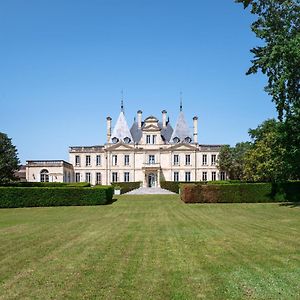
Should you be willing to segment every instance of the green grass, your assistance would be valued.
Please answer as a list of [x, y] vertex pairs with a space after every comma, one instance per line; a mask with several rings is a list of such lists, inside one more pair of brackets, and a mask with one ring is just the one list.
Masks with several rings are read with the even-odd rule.
[[300, 299], [300, 206], [296, 207], [277, 204], [201, 204], [187, 205], [182, 203], [176, 195], [166, 196], [122, 196], [113, 204], [104, 206], [6, 209], [0, 209], [0, 299], [194, 299]]

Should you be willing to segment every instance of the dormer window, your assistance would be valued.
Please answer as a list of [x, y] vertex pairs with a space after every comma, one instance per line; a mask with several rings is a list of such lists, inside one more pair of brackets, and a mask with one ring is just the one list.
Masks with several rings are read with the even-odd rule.
[[124, 143], [129, 144], [131, 141], [132, 140], [128, 137], [125, 137], [124, 139]]
[[115, 138], [112, 138], [112, 143], [116, 144], [117, 142], [118, 144], [119, 140], [117, 137], [113, 137]]
[[177, 137], [174, 137], [173, 140], [174, 143], [179, 143], [180, 141], [181, 140]]
[[185, 140], [186, 143], [191, 143], [191, 141], [192, 141], [190, 137], [186, 137]]

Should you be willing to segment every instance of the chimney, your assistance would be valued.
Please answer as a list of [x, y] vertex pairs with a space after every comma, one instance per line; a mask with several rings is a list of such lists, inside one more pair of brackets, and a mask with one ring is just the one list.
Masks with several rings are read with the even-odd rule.
[[194, 143], [198, 143], [198, 118], [199, 117], [195, 116], [193, 118], [193, 135]]
[[106, 120], [107, 120], [107, 143], [109, 143], [111, 136], [111, 124], [112, 118], [108, 116]]
[[162, 112], [162, 124], [163, 128], [166, 128], [167, 124], [167, 112], [168, 111], [164, 110]]
[[142, 111], [140, 110], [137, 111], [137, 116], [138, 128], [141, 129], [142, 123]]

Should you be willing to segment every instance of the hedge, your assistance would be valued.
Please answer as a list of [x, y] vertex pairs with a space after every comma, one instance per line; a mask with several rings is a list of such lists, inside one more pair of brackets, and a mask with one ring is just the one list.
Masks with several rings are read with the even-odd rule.
[[9, 187], [90, 187], [90, 183], [84, 182], [75, 183], [55, 182], [8, 182], [10, 183], [6, 183], [0, 184], [0, 186]]
[[141, 183], [142, 182], [116, 182], [118, 183], [114, 183], [111, 185], [115, 188], [119, 187], [121, 190], [121, 194], [123, 194], [131, 191], [140, 187]]
[[287, 182], [285, 183], [258, 183], [220, 184], [213, 185], [185, 184], [181, 184], [181, 200], [187, 203], [243, 203], [276, 202], [296, 202], [300, 201], [300, 182]]
[[0, 208], [34, 207], [57, 206], [70, 206], [74, 205], [78, 206], [89, 205], [99, 205], [109, 203], [113, 197], [113, 188], [111, 187], [91, 188], [71, 187], [0, 187]]

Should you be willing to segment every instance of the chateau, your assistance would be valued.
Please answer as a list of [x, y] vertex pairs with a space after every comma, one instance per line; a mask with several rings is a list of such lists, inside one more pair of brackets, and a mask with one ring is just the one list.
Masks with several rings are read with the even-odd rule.
[[226, 179], [226, 174], [217, 169], [216, 164], [221, 145], [204, 145], [198, 143], [198, 117], [193, 117], [193, 130], [190, 129], [184, 115], [181, 104], [177, 122], [173, 128], [167, 116], [167, 111], [163, 110], [160, 121], [152, 115], [143, 120], [141, 109], [137, 112], [137, 116], [130, 129], [124, 114], [123, 104], [121, 104], [121, 111], [113, 129], [111, 116], [106, 118], [107, 133], [106, 143], [102, 145], [90, 146], [70, 146], [69, 151], [69, 162], [61, 160], [46, 160], [42, 161], [32, 160], [26, 162], [26, 180], [33, 182], [89, 182], [93, 185], [99, 184], [106, 185], [117, 182], [141, 182], [143, 187], [159, 187], [162, 180], [171, 181], [197, 181], [220, 180]]

